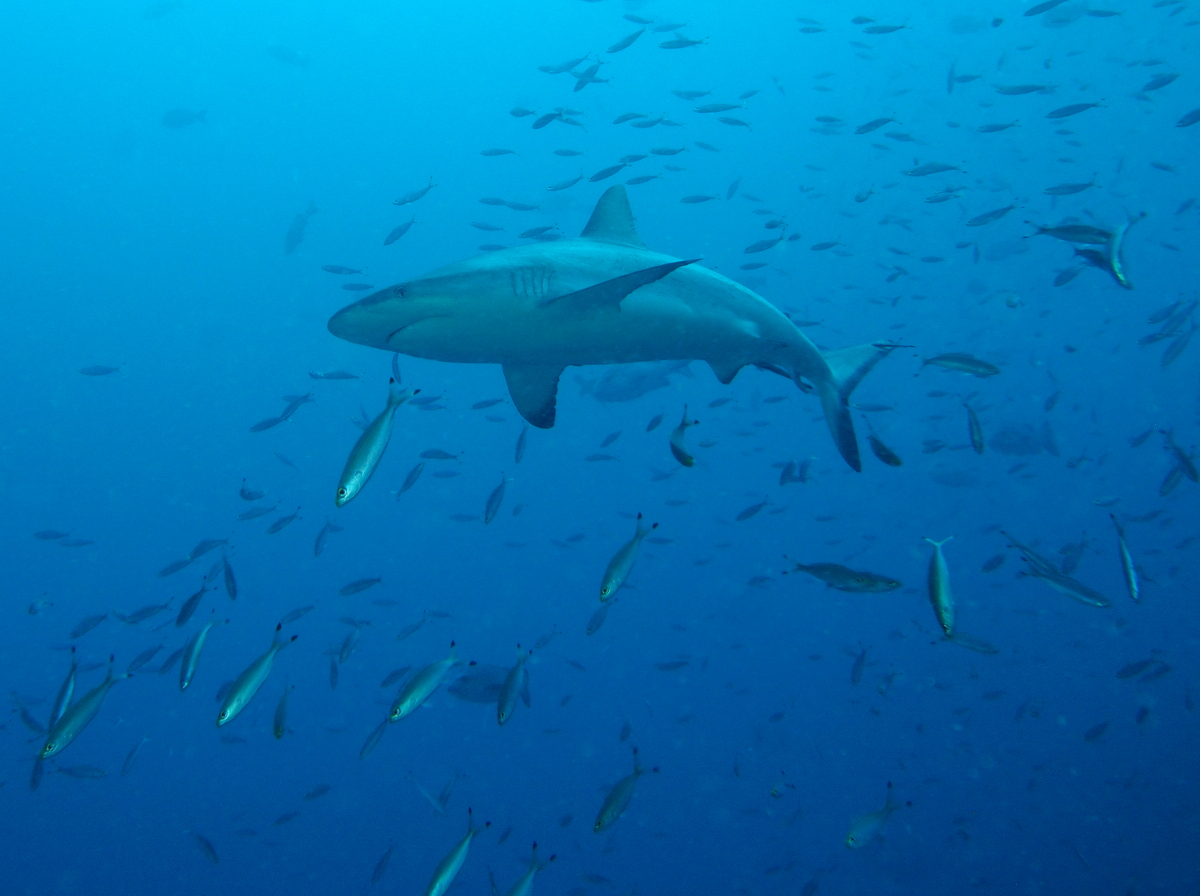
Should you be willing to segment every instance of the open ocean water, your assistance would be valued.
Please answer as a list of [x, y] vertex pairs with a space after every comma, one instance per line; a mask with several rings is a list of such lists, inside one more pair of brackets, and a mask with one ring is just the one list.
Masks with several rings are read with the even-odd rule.
[[1197, 426], [1200, 217], [1200, 8], [1191, 0], [924, 3], [635, 0], [484, 2], [47, 2], [10, 5], [0, 37], [2, 144], [4, 600], [0, 640], [0, 853], [7, 894], [652, 894], [1191, 894], [1200, 892]]

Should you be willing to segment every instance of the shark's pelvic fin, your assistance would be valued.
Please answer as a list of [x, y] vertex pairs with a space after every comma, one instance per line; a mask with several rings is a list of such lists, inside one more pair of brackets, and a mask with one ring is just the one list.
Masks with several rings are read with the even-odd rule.
[[695, 262], [700, 259], [691, 259], [672, 262], [622, 275], [581, 290], [544, 300], [540, 303], [543, 307], [553, 305], [582, 311], [606, 308], [617, 308], [622, 300], [635, 290], [661, 279], [678, 268]]
[[565, 368], [558, 365], [546, 365], [505, 363], [503, 369], [510, 395], [520, 414], [533, 426], [544, 429], [553, 427], [556, 415], [556, 396], [560, 376]]
[[861, 460], [853, 424], [848, 405], [850, 395], [870, 370], [898, 346], [885, 344], [866, 344], [850, 347], [829, 353], [825, 357], [830, 369], [831, 376], [829, 380], [814, 383], [831, 434], [839, 451], [848, 464], [856, 471], [861, 471]]
[[591, 216], [581, 235], [585, 238], [608, 243], [646, 249], [637, 232], [632, 212], [624, 186], [616, 184], [604, 192], [597, 203]]

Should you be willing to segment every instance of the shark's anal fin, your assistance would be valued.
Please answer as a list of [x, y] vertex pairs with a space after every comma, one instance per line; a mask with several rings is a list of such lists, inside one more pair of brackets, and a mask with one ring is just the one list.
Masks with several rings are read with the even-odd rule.
[[730, 384], [737, 374], [744, 365], [742, 362], [728, 362], [709, 360], [708, 362], [719, 382], [724, 385]]
[[503, 369], [510, 395], [520, 414], [533, 426], [544, 429], [553, 427], [556, 414], [556, 397], [559, 379], [565, 367], [557, 365], [546, 365], [505, 363]]
[[607, 280], [581, 290], [542, 300], [539, 304], [543, 307], [556, 306], [583, 311], [618, 307], [623, 299], [639, 288], [659, 280], [680, 267], [694, 263], [700, 259], [676, 261], [636, 271]]
[[637, 233], [632, 212], [624, 186], [615, 184], [603, 193], [581, 235], [584, 238], [631, 247], [646, 248]]

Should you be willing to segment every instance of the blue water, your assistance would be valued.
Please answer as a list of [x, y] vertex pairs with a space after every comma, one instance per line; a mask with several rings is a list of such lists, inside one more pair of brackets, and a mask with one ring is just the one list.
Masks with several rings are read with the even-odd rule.
[[[1185, 3], [1064, 4], [1030, 17], [1016, 3], [894, 5], [542, 0], [519, 3], [155, 3], [14, 4], [2, 32], [4, 346], [4, 602], [0, 670], [11, 697], [1, 733], [3, 893], [420, 893], [472, 818], [481, 826], [453, 892], [508, 892], [540, 843], [539, 893], [1176, 894], [1198, 892], [1196, 483], [1159, 488], [1179, 462], [1161, 428], [1188, 454], [1197, 440], [1197, 356], [1186, 314], [1165, 339], [1139, 346], [1159, 308], [1196, 297], [1198, 125], [1181, 127], [1198, 100], [1200, 14]], [[498, 367], [398, 358], [403, 384], [439, 401], [400, 407], [388, 452], [363, 494], [339, 510], [333, 491], [362, 419], [383, 407], [393, 357], [331, 337], [325, 321], [357, 297], [343, 282], [385, 287], [547, 224], [575, 237], [604, 188], [651, 173], [662, 177], [627, 188], [642, 238], [654, 250], [714, 267], [787, 311], [821, 349], [899, 342], [854, 394], [855, 414], [865, 470], [853, 473], [835, 451], [816, 399], [771, 373], [748, 368], [723, 387], [701, 360], [634, 400], [599, 402], [589, 391], [606, 369], [567, 370], [553, 430], [529, 429], [524, 459], [513, 458], [522, 424]], [[400, 687], [379, 685], [391, 670], [447, 656], [498, 666], [557, 630], [529, 661], [531, 703], [499, 727], [495, 708], [455, 698], [448, 683], [359, 759]], [[81, 666], [76, 699], [149, 647], [163, 650], [110, 693], [94, 721], [28, 785], [73, 643]], [[1062, 286], [1075, 247], [1025, 223], [1120, 227], [1141, 213], [1122, 251], [1132, 291], [1088, 265]], [[218, 729], [216, 693], [269, 647], [280, 618], [306, 605], [262, 690], [239, 718]], [[926, 593], [927, 542], [953, 535], [945, 547], [961, 630], [996, 647], [984, 654], [943, 638]], [[640, 512], [657, 526], [599, 632], [586, 635], [601, 577]], [[1001, 528], [1111, 600], [1109, 609], [1078, 603], [1031, 575]], [[786, 560], [837, 563], [902, 581], [889, 593], [845, 593], [797, 572]], [[190, 689], [154, 671], [209, 619], [216, 620]], [[633, 769], [632, 746], [646, 774], [611, 830], [590, 830], [608, 791]], [[186, 626], [172, 620], [223, 555], [237, 578], [236, 602], [215, 582]], [[899, 808], [859, 850], [844, 845], [855, 821], [884, 807], [889, 781]], [[1140, 604], [1127, 595], [1110, 511], [1122, 522], [1143, 585]], [[586, 54], [606, 60], [592, 85], [537, 70]], [[921, 361], [961, 351], [1002, 370], [982, 379]], [[666, 442], [687, 404], [694, 468], [678, 465]], [[586, 178], [627, 154], [681, 146], [594, 183]], [[168, 577], [157, 573], [207, 538], [229, 541]], [[865, 415], [904, 465], [880, 464], [867, 445]], [[397, 498], [404, 477], [430, 448], [449, 451]], [[311, 391], [289, 421], [257, 433], [249, 428]], [[567, 106], [579, 126], [509, 113]], [[644, 129], [610, 123], [627, 111], [677, 122]], [[963, 401], [977, 412], [988, 446], [972, 451]], [[503, 474], [511, 478], [494, 522], [480, 519]], [[809, 459], [807, 481], [779, 484], [782, 465]], [[730, 125], [695, 106], [743, 102]], [[285, 736], [271, 732], [277, 701], [290, 687]], [[310, 204], [316, 208], [290, 253], [284, 236]], [[170, 608], [134, 625], [115, 617], [157, 603]], [[602, 52], [641, 26], [624, 14], [653, 21], [628, 49]], [[478, 203], [491, 196], [541, 206], [527, 213]], [[670, 22], [701, 45], [669, 51]], [[1079, 194], [1052, 197], [1046, 187], [1095, 181]], [[1045, 114], [1077, 102], [1101, 105], [1057, 120]], [[902, 173], [935, 161], [957, 169], [921, 177]], [[328, 520], [340, 526], [315, 557], [314, 540]], [[392, 200], [433, 182], [427, 196], [400, 208]], [[339, 588], [377, 576], [381, 583], [348, 597]], [[414, 216], [412, 230], [388, 247], [383, 237]], [[299, 518], [274, 535], [267, 526], [299, 508]], [[108, 617], [73, 640], [80, 619]], [[966, 222], [1013, 205], [990, 224]], [[1046, 87], [1014, 96], [996, 86]], [[783, 234], [768, 252], [744, 249]], [[336, 369], [359, 379], [314, 380]], [[688, 102], [670, 91], [712, 91]]]

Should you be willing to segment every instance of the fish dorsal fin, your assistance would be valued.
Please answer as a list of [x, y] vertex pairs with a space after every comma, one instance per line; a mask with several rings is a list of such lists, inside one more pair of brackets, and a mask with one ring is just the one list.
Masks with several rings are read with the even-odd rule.
[[635, 223], [625, 188], [621, 185], [615, 185], [606, 190], [599, 199], [589, 220], [582, 232], [581, 236], [586, 239], [639, 248], [646, 248], [637, 233]]

